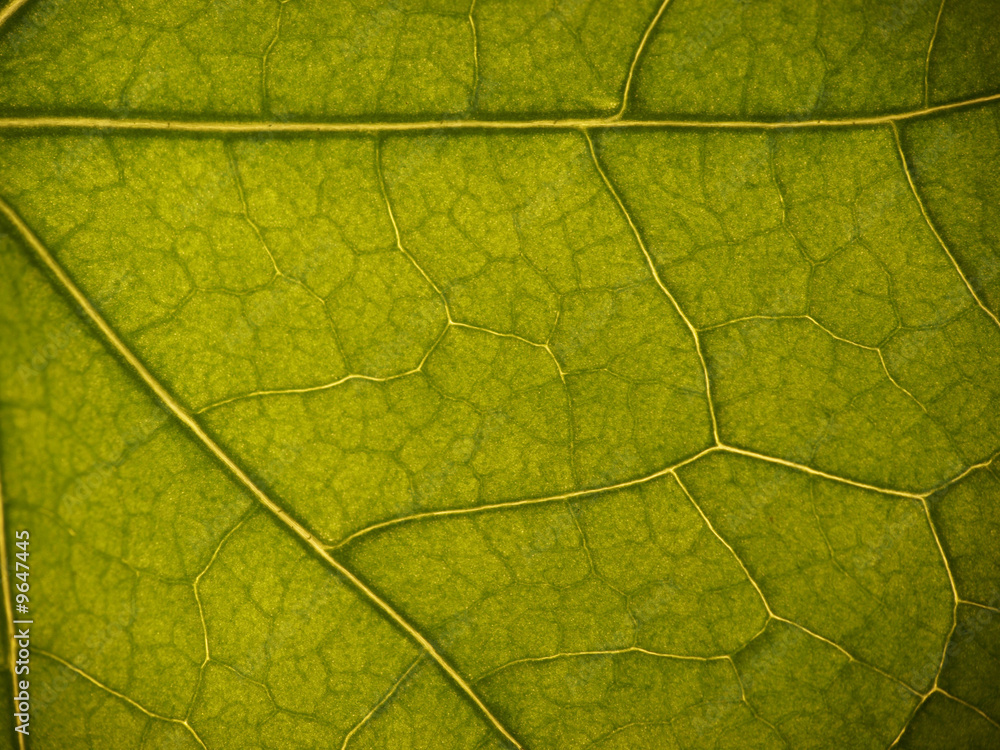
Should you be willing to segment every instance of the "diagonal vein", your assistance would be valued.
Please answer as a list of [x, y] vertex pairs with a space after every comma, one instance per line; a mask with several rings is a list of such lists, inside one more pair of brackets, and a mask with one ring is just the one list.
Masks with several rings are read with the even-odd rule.
[[12, 0], [0, 10], [0, 30], [7, 23], [9, 19], [13, 17], [29, 0]]
[[583, 133], [586, 139], [594, 165], [611, 195], [614, 199], [627, 222], [643, 254], [652, 276], [657, 284], [673, 306], [692, 336], [703, 374], [706, 399], [711, 420], [714, 443], [721, 446], [717, 421], [711, 393], [711, 388], [707, 365], [701, 346], [698, 330], [684, 312], [674, 296], [662, 280], [638, 228], [599, 161], [589, 132], [584, 129]]
[[191, 726], [186, 719], [179, 719], [159, 714], [148, 709], [141, 704], [124, 694], [117, 691], [100, 681], [72, 663], [55, 654], [43, 649], [35, 648], [35, 652], [57, 663], [81, 677], [100, 689], [132, 706], [150, 718], [169, 723], [178, 724], [186, 728], [194, 737], [202, 748], [208, 748], [204, 742]]
[[992, 320], [994, 324], [1000, 327], [1000, 320], [994, 312], [986, 306], [975, 290], [968, 278], [947, 246], [934, 225], [920, 196], [912, 176], [907, 159], [903, 150], [899, 130], [895, 123], [890, 123], [893, 132], [899, 155], [911, 192], [928, 227], [945, 253], [976, 303]]
[[185, 426], [206, 449], [232, 473], [239, 482], [265, 507], [375, 607], [400, 627], [438, 663], [459, 689], [467, 695], [496, 729], [517, 748], [523, 747], [498, 720], [462, 676], [435, 648], [429, 640], [387, 602], [330, 553], [326, 546], [259, 487], [249, 476], [205, 431], [122, 340], [40, 240], [8, 203], [0, 198], [0, 210], [15, 227], [44, 266], [50, 271], [64, 291], [69, 294], [118, 355], [125, 360], [174, 417]]

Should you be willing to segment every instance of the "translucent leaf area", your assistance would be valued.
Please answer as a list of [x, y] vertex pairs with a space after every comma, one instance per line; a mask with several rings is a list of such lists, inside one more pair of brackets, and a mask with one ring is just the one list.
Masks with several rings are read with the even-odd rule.
[[[994, 0], [101, 0], [8, 0], [0, 11], [0, 515], [6, 562], [0, 746], [20, 750], [537, 750], [1000, 749], [1000, 4]], [[31, 734], [15, 733], [11, 637], [17, 531], [30, 531]]]

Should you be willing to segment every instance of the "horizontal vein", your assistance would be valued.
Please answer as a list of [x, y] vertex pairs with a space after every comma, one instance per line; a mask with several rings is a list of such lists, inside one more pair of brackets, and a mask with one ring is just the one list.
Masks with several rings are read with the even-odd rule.
[[198, 440], [272, 513], [376, 607], [396, 623], [432, 657], [462, 691], [474, 702], [484, 715], [504, 737], [517, 747], [522, 747], [494, 716], [460, 674], [442, 657], [428, 640], [393, 608], [346, 567], [329, 553], [327, 547], [264, 492], [203, 429], [199, 423], [185, 410], [125, 344], [32, 231], [6, 202], [0, 199], [0, 210], [15, 226], [39, 258], [82, 309], [119, 355], [123, 357], [172, 414], [193, 433]]
[[696, 128], [751, 129], [786, 129], [875, 125], [901, 121], [1000, 100], [1000, 92], [972, 99], [881, 116], [787, 121], [716, 121], [689, 119], [626, 120], [607, 118], [578, 118], [514, 121], [472, 119], [400, 122], [242, 121], [183, 120], [73, 116], [33, 116], [0, 118], [0, 130], [62, 129], [189, 132], [200, 133], [359, 133], [458, 130], [585, 129], [615, 128], [619, 129]]
[[568, 500], [623, 489], [652, 481], [696, 460], [705, 455], [719, 450], [718, 446], [712, 446], [673, 465], [641, 477], [611, 485], [562, 493], [556, 495], [480, 505], [476, 506], [429, 511], [391, 519], [368, 526], [357, 531], [331, 546], [331, 549], [341, 548], [360, 537], [381, 529], [405, 523], [434, 518], [472, 514]]

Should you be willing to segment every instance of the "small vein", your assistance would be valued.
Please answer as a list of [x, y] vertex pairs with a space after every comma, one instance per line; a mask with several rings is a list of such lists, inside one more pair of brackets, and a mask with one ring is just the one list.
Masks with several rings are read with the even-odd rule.
[[633, 56], [627, 75], [621, 102], [620, 108], [612, 119], [620, 120], [623, 116], [627, 108], [631, 86], [638, 63], [647, 43], [665, 10], [670, 3], [670, 0], [663, 0], [656, 13], [646, 29]]
[[400, 627], [432, 657], [460, 690], [466, 694], [496, 729], [517, 748], [523, 747], [498, 720], [462, 676], [434, 647], [427, 638], [347, 567], [330, 554], [329, 550], [315, 536], [264, 492], [230, 456], [207, 434], [198, 421], [194, 419], [152, 374], [138, 357], [126, 345], [33, 232], [4, 200], [0, 199], [0, 212], [7, 216], [39, 259], [49, 270], [62, 287], [76, 302], [114, 350], [129, 364], [140, 378], [165, 406], [221, 464], [225, 466], [246, 489], [281, 522], [318, 555], [372, 605]]
[[636, 225], [598, 159], [591, 136], [587, 130], [582, 131], [587, 142], [594, 165], [627, 222], [644, 256], [652, 276], [657, 284], [670, 301], [692, 336], [697, 354], [702, 367], [706, 399], [711, 420], [714, 441], [716, 445], [721, 445], [715, 411], [711, 393], [711, 388], [707, 365], [701, 347], [698, 330], [683, 311], [676, 299], [661, 279], [654, 262]]
[[991, 724], [998, 729], [1000, 729], [1000, 724], [994, 719], [979, 708], [972, 704], [938, 687], [936, 691], [947, 698], [968, 708], [974, 711]]
[[[454, 508], [423, 512], [381, 521], [354, 532], [327, 548], [333, 550], [341, 548], [358, 539], [371, 533], [401, 524], [437, 518], [475, 514], [586, 497], [643, 484], [669, 474], [710, 454], [723, 452], [734, 454], [779, 465], [828, 480], [882, 494], [914, 500], [919, 500], [941, 490], [941, 486], [922, 494], [913, 493], [867, 484], [818, 470], [802, 464], [724, 444], [708, 447], [670, 466], [658, 470], [650, 474], [611, 485], [583, 489], [555, 495], [485, 504], [463, 508]], [[962, 476], [977, 468], [988, 466], [989, 461], [969, 468]]]
[[235, 155], [229, 141], [223, 141], [223, 148], [226, 154], [235, 186], [240, 200], [244, 219], [253, 230], [260, 244], [267, 254], [273, 268], [274, 276], [284, 276], [277, 263], [268, 245], [258, 224], [251, 218], [242, 178]]
[[875, 666], [856, 657], [836, 642], [817, 633], [799, 623], [776, 614], [772, 609], [765, 596], [761, 587], [756, 581], [741, 558], [732, 546], [720, 535], [694, 498], [674, 471], [673, 476], [679, 487], [688, 498], [699, 514], [707, 527], [732, 555], [743, 571], [747, 579], [757, 592], [766, 610], [769, 619], [794, 627], [806, 634], [838, 650], [851, 661], [871, 670], [900, 685], [915, 695], [920, 696], [919, 692], [902, 680]]
[[718, 450], [734, 454], [740, 455], [783, 466], [812, 475], [858, 488], [894, 496], [912, 499], [922, 499], [925, 495], [873, 485], [851, 479], [815, 469], [809, 466], [784, 459], [729, 445], [724, 444], [719, 446]]
[[341, 746], [341, 750], [346, 750], [349, 743], [352, 738], [393, 696], [422, 660], [424, 654], [420, 653], [417, 657], [400, 677], [390, 688], [382, 698], [378, 702], [346, 735]]
[[627, 488], [649, 482], [665, 475], [708, 454], [719, 450], [717, 446], [712, 446], [673, 465], [645, 476], [611, 485], [568, 492], [557, 495], [486, 504], [464, 508], [453, 508], [419, 513], [383, 521], [366, 527], [354, 532], [330, 547], [330, 549], [339, 549], [368, 534], [397, 525], [430, 519], [490, 512], [526, 506], [564, 501]]
[[186, 719], [179, 719], [162, 715], [152, 711], [131, 698], [106, 685], [75, 665], [53, 653], [40, 648], [34, 647], [33, 652], [43, 656], [63, 666], [107, 693], [127, 703], [150, 718], [183, 726], [187, 729], [202, 748], [208, 748], [204, 742]]
[[762, 590], [741, 558], [730, 544], [720, 535], [693, 496], [681, 480], [676, 471], [671, 471], [672, 476], [678, 486], [694, 507], [708, 529], [731, 554], [742, 570], [746, 578], [757, 592], [770, 619], [781, 619], [775, 615]]
[[261, 69], [261, 112], [266, 113], [270, 112], [267, 80], [268, 76], [268, 69], [269, 57], [279, 38], [284, 11], [285, 6], [288, 0], [279, 0], [279, 5], [274, 34], [264, 51], [262, 58]]
[[777, 737], [779, 737], [786, 748], [791, 746], [783, 734], [773, 723], [761, 716], [753, 705], [749, 701], [746, 695], [745, 687], [741, 676], [734, 660], [730, 655], [726, 657], [730, 664], [736, 677], [741, 693], [741, 700], [748, 708], [755, 718], [773, 731]]
[[700, 328], [702, 333], [723, 328], [728, 326], [750, 321], [806, 320], [834, 339], [863, 350], [875, 352], [879, 359], [882, 370], [891, 384], [904, 394], [911, 400], [927, 415], [928, 411], [924, 404], [917, 399], [913, 393], [899, 383], [890, 372], [880, 347], [865, 345], [838, 335], [817, 320], [809, 314], [792, 314], [790, 315], [751, 315], [733, 319]]
[[420, 371], [419, 367], [404, 372], [383, 377], [379, 377], [357, 374], [350, 374], [333, 381], [313, 386], [306, 386], [295, 388], [260, 390], [236, 395], [211, 403], [196, 410], [194, 414], [202, 414], [234, 402], [259, 397], [282, 395], [310, 393], [334, 388], [348, 382], [356, 380], [383, 383], [398, 379], [415, 374]]
[[949, 645], [958, 623], [958, 609], [960, 598], [950, 564], [932, 518], [926, 498], [921, 498], [921, 502], [927, 522], [932, 534], [948, 577], [953, 599], [953, 613], [952, 623], [942, 648], [942, 654], [938, 669], [934, 679], [931, 691], [938, 688], [940, 678], [943, 671]]
[[898, 128], [895, 122], [890, 122], [897, 146], [900, 159], [910, 188], [926, 224], [949, 259], [971, 295], [980, 308], [990, 317], [996, 326], [1000, 329], [1000, 320], [995, 313], [986, 306], [977, 293], [935, 227], [919, 194], [913, 179], [902, 145]]
[[210, 659], [210, 652], [207, 625], [200, 596], [199, 586], [202, 579], [213, 565], [217, 557], [232, 535], [243, 526], [246, 521], [251, 517], [256, 509], [255, 505], [228, 531], [223, 535], [205, 566], [198, 574], [193, 583], [194, 594], [198, 607], [204, 638], [204, 645], [205, 655], [202, 665], [202, 669]]
[[417, 262], [410, 252], [406, 250], [402, 242], [401, 234], [389, 196], [384, 177], [384, 173], [382, 165], [382, 158], [381, 137], [375, 140], [375, 166], [380, 189], [387, 213], [393, 228], [397, 248], [408, 260], [415, 269], [421, 274], [428, 284], [440, 298], [444, 306], [449, 324], [454, 321], [448, 301], [440, 287], [434, 282], [426, 271]]
[[929, 71], [932, 52], [938, 31], [946, 0], [941, 1], [926, 54], [924, 70], [924, 107], [929, 107]]
[[601, 650], [589, 650], [570, 652], [560, 652], [544, 656], [519, 658], [503, 664], [488, 671], [476, 678], [475, 682], [480, 682], [510, 668], [521, 664], [532, 663], [540, 663], [562, 659], [591, 656], [609, 656], [634, 653], [660, 658], [673, 660], [705, 662], [729, 660], [730, 656], [726, 654], [707, 656], [663, 653], [635, 646], [625, 648]]
[[478, 104], [479, 79], [480, 73], [479, 67], [478, 40], [477, 28], [474, 17], [474, 13], [477, 0], [472, 0], [469, 8], [468, 19], [471, 31], [471, 35], [473, 48], [473, 84], [470, 110], [474, 111]]
[[983, 469], [989, 468], [993, 462], [1000, 458], [1000, 452], [985, 460], [969, 466], [961, 472], [950, 479], [930, 490], [922, 494], [923, 497], [928, 497], [942, 491], [964, 479], [974, 472]]

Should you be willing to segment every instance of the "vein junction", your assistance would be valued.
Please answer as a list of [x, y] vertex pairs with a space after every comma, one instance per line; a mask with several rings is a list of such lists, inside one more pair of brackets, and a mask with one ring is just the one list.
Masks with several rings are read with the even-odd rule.
[[[361, 529], [335, 544], [326, 544], [289, 514], [253, 482], [240, 466], [219, 447], [152, 374], [103, 319], [55, 259], [7, 204], [0, 202], [0, 209], [22, 234], [29, 245], [70, 295], [78, 302], [92, 322], [116, 351], [133, 367], [145, 383], [167, 407], [195, 436], [267, 509], [341, 575], [374, 606], [395, 622], [422, 647], [472, 701], [500, 733], [517, 746], [518, 742], [489, 710], [468, 682], [436, 651], [431, 643], [375, 592], [332, 555], [332, 551], [343, 547], [369, 533], [404, 523], [454, 515], [472, 514], [527, 505], [582, 498], [643, 483], [668, 475], [680, 485], [712, 532], [737, 560], [761, 599], [770, 620], [789, 624], [839, 650], [852, 661], [864, 664], [836, 643], [775, 613], [747, 567], [728, 543], [716, 531], [708, 518], [681, 482], [677, 474], [678, 469], [711, 454], [728, 453], [784, 466], [793, 470], [854, 487], [917, 501], [924, 509], [947, 572], [953, 595], [955, 611], [961, 602], [948, 561], [927, 507], [927, 498], [932, 494], [956, 482], [972, 471], [990, 464], [986, 462], [969, 467], [941, 486], [927, 491], [914, 493], [879, 487], [814, 469], [806, 465], [725, 444], [720, 438], [712, 396], [708, 368], [701, 350], [699, 334], [704, 331], [733, 324], [736, 320], [703, 329], [696, 327], [682, 309], [659, 273], [637, 227], [600, 162], [588, 132], [589, 128], [606, 125], [552, 124], [552, 127], [583, 128], [595, 168], [620, 208], [634, 234], [653, 278], [683, 321], [691, 336], [702, 366], [706, 400], [711, 411], [713, 444], [692, 456], [646, 476], [612, 485], [549, 496], [465, 508], [426, 512], [393, 519]], [[444, 294], [404, 246], [380, 168], [379, 179], [383, 197], [393, 225], [398, 250], [404, 254], [440, 297], [446, 309], [447, 326], [416, 368], [383, 378], [360, 375], [348, 375], [333, 382], [313, 387], [256, 392], [232, 398], [205, 407], [204, 411], [238, 399], [287, 393], [299, 393], [330, 388], [355, 379], [383, 382], [420, 372], [437, 343], [451, 327], [472, 329], [497, 336], [513, 338], [547, 351], [565, 382], [566, 373], [548, 343], [539, 343], [517, 335], [502, 333], [456, 320]], [[926, 412], [926, 408], [908, 391], [892, 378], [879, 348], [856, 344], [834, 334], [809, 315], [795, 316], [807, 320], [821, 328], [833, 338], [877, 353], [886, 375], [893, 384], [911, 398]], [[695, 657], [657, 653], [639, 647], [614, 651], [555, 654], [544, 659], [553, 659], [586, 654], [634, 652], [664, 658], [701, 658], [712, 660], [732, 659], [732, 654]], [[921, 694], [903, 683], [907, 690], [918, 695], [921, 704], [936, 692], [958, 701], [939, 687], [938, 680], [944, 665], [944, 653], [932, 689]], [[949, 252], [948, 254], [978, 304], [996, 323], [996, 318], [979, 299]], [[895, 133], [895, 120], [930, 112], [926, 110], [913, 115], [901, 115], [894, 118], [880, 118], [878, 122], [890, 122]], [[921, 204], [921, 210], [945, 251], [947, 251]], [[268, 251], [276, 275], [283, 275], [272, 254]], [[207, 630], [205, 636], [205, 661], [210, 657]], [[870, 665], [864, 665], [897, 682], [901, 681]], [[241, 188], [241, 199], [248, 222], [249, 214]], [[786, 123], [775, 127], [800, 127], [804, 125]], [[756, 123], [746, 127], [773, 127], [771, 125]], [[181, 723], [191, 730], [185, 720], [164, 719]], [[378, 130], [382, 128], [360, 126], [361, 130]], [[239, 184], [238, 167], [233, 160], [233, 167]], [[953, 634], [958, 617], [954, 615], [952, 627]], [[527, 661], [519, 660], [499, 669]], [[912, 188], [914, 184], [907, 170], [907, 177]], [[253, 224], [254, 230], [261, 236], [260, 228]], [[721, 127], [742, 126], [736, 125], [714, 124]], [[815, 122], [810, 125], [840, 124]], [[906, 162], [900, 145], [900, 153], [905, 166]], [[648, 128], [649, 124], [631, 123]], [[994, 721], [971, 705], [988, 720]], [[920, 201], [914, 186], [914, 196]]]

